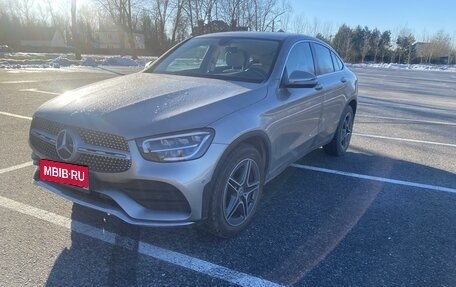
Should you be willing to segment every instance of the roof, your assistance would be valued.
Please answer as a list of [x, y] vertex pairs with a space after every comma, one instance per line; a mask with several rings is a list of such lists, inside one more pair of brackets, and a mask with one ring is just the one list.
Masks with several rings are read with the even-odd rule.
[[230, 37], [249, 38], [253, 38], [273, 40], [283, 41], [284, 40], [293, 38], [295, 39], [310, 40], [314, 40], [321, 41], [316, 38], [300, 34], [289, 33], [279, 32], [260, 32], [243, 31], [239, 32], [225, 32], [206, 34], [198, 36], [198, 38], [207, 37]]
[[56, 31], [56, 29], [49, 27], [38, 27], [34, 28], [26, 29], [25, 30], [21, 38], [21, 40], [37, 41], [51, 41]]

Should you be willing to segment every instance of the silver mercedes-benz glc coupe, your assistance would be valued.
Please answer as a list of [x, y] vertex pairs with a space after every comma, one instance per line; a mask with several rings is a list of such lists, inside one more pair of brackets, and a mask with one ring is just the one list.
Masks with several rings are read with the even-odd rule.
[[[196, 223], [217, 236], [231, 237], [247, 227], [258, 208], [264, 185], [296, 160], [313, 150], [321, 147], [331, 155], [339, 156], [345, 153], [349, 144], [357, 105], [357, 79], [332, 48], [320, 40], [302, 35], [281, 33], [229, 32], [194, 37], [177, 45], [140, 72], [103, 81], [68, 92], [45, 103], [34, 114], [30, 130], [30, 145], [33, 150], [32, 157], [37, 167], [34, 177], [35, 183], [78, 204], [114, 215], [131, 224], [147, 226], [180, 226]], [[82, 178], [85, 183], [77, 184]]]

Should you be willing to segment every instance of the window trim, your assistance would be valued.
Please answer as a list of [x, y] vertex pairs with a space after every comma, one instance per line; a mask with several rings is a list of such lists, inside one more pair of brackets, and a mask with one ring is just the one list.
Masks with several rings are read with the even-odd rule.
[[[328, 75], [334, 73], [341, 71], [339, 70], [336, 71], [333, 60], [331, 55], [332, 49], [327, 46], [317, 42], [313, 41], [312, 45], [312, 49], [314, 50], [315, 55], [317, 54], [315, 50], [315, 46], [313, 45], [319, 45], [327, 49], [329, 49], [328, 50], [330, 54], [329, 54], [333, 68], [333, 70], [332, 72], [322, 73], [320, 75], [320, 67], [318, 67], [317, 73], [318, 73], [317, 77], [320, 76]], [[317, 56], [315, 60], [318, 59], [318, 56]], [[317, 66], [317, 63], [314, 64]]]
[[[282, 69], [281, 76], [281, 80], [283, 80], [287, 63], [292, 50], [293, 49], [299, 44], [306, 43], [310, 44], [309, 45], [312, 56], [313, 66], [314, 66], [314, 70], [316, 73], [316, 65], [314, 52], [312, 46], [312, 42], [314, 41], [308, 40], [300, 40], [296, 42], [288, 49], [288, 50]], [[317, 77], [317, 75], [313, 75], [316, 77]]]
[[[333, 60], [333, 66], [334, 64], [334, 58], [337, 58], [335, 59], [339, 61], [337, 62], [340, 62], [341, 65], [340, 70], [339, 68], [336, 72], [340, 71], [344, 69], [344, 63], [337, 54], [336, 52], [331, 50], [331, 56]], [[334, 67], [335, 69], [335, 66]]]
[[[342, 64], [342, 69], [335, 72], [334, 63], [333, 64], [334, 71], [332, 72], [314, 76], [317, 77], [323, 76], [342, 71], [345, 69], [345, 64], [344, 62], [337, 53], [332, 47], [325, 43], [319, 42], [315, 40], [311, 39], [308, 39], [304, 40], [299, 40], [294, 43], [293, 44], [288, 51], [286, 57], [285, 61], [282, 68], [281, 76], [281, 80], [283, 79], [286, 67], [286, 62], [287, 64], [292, 49], [298, 44], [303, 43], [309, 43], [311, 50], [313, 60], [314, 68], [314, 69], [317, 73], [317, 67], [315, 53], [314, 48], [314, 44], [317, 44], [329, 49], [331, 51], [330, 52], [334, 53], [341, 62]], [[331, 60], [333, 61], [332, 58], [331, 56]]]

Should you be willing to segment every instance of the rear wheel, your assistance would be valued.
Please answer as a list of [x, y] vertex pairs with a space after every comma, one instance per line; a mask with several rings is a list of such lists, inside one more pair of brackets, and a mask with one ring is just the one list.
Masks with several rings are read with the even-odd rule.
[[243, 144], [230, 153], [230, 154], [217, 170], [215, 176], [215, 182], [210, 207], [209, 216], [205, 224], [205, 229], [216, 236], [227, 238], [234, 236], [246, 228], [252, 220], [257, 208], [262, 192], [264, 180], [264, 164], [261, 156], [258, 150], [249, 144]]
[[351, 106], [347, 106], [342, 114], [338, 127], [331, 142], [323, 146], [324, 151], [328, 154], [336, 156], [341, 156], [345, 154], [350, 142], [352, 134], [352, 130], [354, 121], [354, 115], [353, 110]]

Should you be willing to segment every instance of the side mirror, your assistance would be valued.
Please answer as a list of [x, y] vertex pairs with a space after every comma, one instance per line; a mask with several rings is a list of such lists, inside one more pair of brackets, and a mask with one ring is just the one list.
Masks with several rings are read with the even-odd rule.
[[284, 83], [284, 87], [289, 88], [312, 88], [318, 85], [318, 80], [315, 75], [311, 73], [297, 70], [292, 72], [288, 79], [285, 79]]

